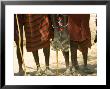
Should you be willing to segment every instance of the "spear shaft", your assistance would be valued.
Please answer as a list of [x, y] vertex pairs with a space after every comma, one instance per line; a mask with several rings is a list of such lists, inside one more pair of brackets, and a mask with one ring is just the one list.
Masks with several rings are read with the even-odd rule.
[[25, 76], [26, 74], [26, 67], [24, 61], [22, 52], [20, 44], [21, 44], [21, 40], [20, 29], [18, 18], [17, 14], [16, 13], [16, 18], [18, 30], [19, 36], [19, 47], [22, 60], [24, 68]]

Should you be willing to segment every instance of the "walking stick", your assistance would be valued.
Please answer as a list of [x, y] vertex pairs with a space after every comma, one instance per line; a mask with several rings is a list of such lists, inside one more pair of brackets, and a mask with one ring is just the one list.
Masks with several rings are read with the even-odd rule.
[[25, 76], [26, 74], [26, 67], [24, 62], [23, 55], [21, 49], [21, 45], [20, 47], [21, 42], [20, 31], [19, 22], [18, 21], [18, 17], [16, 13], [17, 26], [18, 27], [19, 39], [19, 45], [20, 53], [21, 55], [24, 68], [25, 75], [24, 73]]
[[[56, 29], [58, 27], [53, 26], [56, 25], [55, 22], [55, 15], [51, 15], [52, 24], [54, 24], [52, 25], [53, 29]], [[56, 74], [58, 75], [59, 74], [58, 71], [58, 49], [56, 49], [56, 55], [57, 67]]]
[[57, 65], [57, 69], [56, 74], [58, 75], [59, 74], [58, 71], [58, 48], [56, 51], [56, 55]]

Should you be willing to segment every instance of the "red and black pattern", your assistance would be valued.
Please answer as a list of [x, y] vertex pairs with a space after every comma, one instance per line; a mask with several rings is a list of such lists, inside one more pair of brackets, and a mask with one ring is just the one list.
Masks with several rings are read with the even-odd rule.
[[24, 21], [22, 22], [23, 23], [19, 22], [20, 25], [23, 24], [22, 26], [24, 25], [25, 34], [26, 38], [26, 47], [28, 52], [35, 51], [41, 48], [44, 48], [49, 47], [50, 43], [50, 39], [49, 41], [50, 38], [49, 33], [50, 35], [49, 30], [49, 22], [48, 15], [44, 14], [21, 14], [20, 16], [24, 17], [22, 19], [18, 17], [19, 21]]

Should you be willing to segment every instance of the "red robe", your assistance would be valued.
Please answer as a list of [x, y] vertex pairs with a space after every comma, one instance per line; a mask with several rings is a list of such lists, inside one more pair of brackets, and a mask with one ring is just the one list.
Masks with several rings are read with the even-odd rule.
[[[37, 50], [41, 48], [45, 48], [50, 46], [50, 35], [49, 37], [50, 33], [48, 16], [44, 14], [19, 14], [18, 17], [20, 26], [23, 26], [24, 25], [25, 34], [26, 38], [26, 48], [28, 52], [36, 51]], [[45, 36], [47, 40], [46, 41], [42, 41], [41, 38], [42, 35], [46, 35]], [[15, 29], [17, 29], [17, 25], [15, 25]], [[23, 18], [20, 18], [21, 17]]]
[[76, 42], [82, 46], [80, 47], [91, 47], [91, 34], [90, 30], [89, 25], [90, 14], [69, 14], [68, 17], [68, 28], [70, 35], [70, 40], [74, 41], [75, 42]]

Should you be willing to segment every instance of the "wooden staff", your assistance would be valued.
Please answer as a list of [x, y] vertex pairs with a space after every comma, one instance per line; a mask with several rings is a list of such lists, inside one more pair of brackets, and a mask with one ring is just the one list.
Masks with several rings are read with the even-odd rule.
[[19, 36], [19, 45], [20, 53], [21, 55], [24, 68], [25, 76], [26, 74], [26, 67], [24, 62], [23, 55], [21, 49], [21, 45], [20, 47], [21, 42], [20, 29], [18, 18], [17, 14], [16, 13], [16, 18], [18, 30]]
[[[53, 29], [59, 28], [57, 26], [55, 16], [57, 15], [51, 15], [52, 25]], [[58, 71], [58, 49], [56, 49], [56, 55], [57, 67], [56, 74], [58, 75], [59, 74]]]
[[56, 55], [57, 65], [57, 69], [56, 74], [58, 75], [59, 74], [58, 71], [58, 48], [56, 51]]

